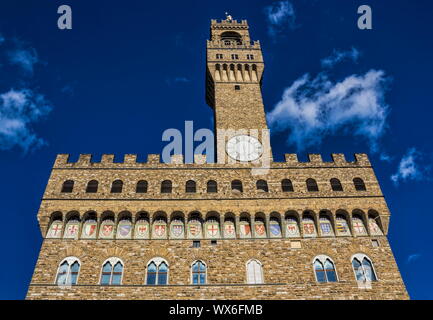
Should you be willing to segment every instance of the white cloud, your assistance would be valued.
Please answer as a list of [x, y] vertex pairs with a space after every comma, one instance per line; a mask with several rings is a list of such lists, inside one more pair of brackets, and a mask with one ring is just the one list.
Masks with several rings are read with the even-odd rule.
[[26, 48], [28, 49], [20, 48], [15, 48], [17, 49], [10, 50], [8, 53], [9, 62], [13, 65], [17, 65], [18, 66], [24, 71], [31, 75], [33, 75], [34, 65], [39, 62], [39, 61], [36, 50], [32, 48]]
[[351, 50], [344, 51], [336, 50], [334, 49], [333, 53], [328, 57], [321, 60], [321, 63], [322, 67], [327, 68], [331, 68], [337, 64], [338, 63], [344, 60], [350, 60], [354, 62], [357, 62], [360, 56], [360, 53], [356, 48], [352, 47]]
[[327, 135], [344, 134], [351, 136], [358, 136], [367, 139], [372, 151], [376, 151], [379, 138], [384, 134], [388, 112], [388, 107], [384, 102], [385, 85], [388, 80], [383, 70], [371, 70], [363, 75], [351, 75], [339, 82], [332, 82], [326, 73], [322, 73], [313, 79], [307, 74], [298, 79], [289, 87], [285, 89], [281, 100], [277, 103], [272, 111], [267, 114], [267, 118], [270, 125], [276, 131], [289, 131], [287, 142], [291, 145], [295, 145], [298, 151], [313, 145], [320, 144]]
[[293, 30], [296, 27], [295, 22], [296, 18], [296, 14], [293, 6], [291, 2], [287, 1], [280, 1], [272, 4], [272, 5], [265, 7], [264, 11], [267, 17], [268, 23], [268, 31], [271, 36], [276, 36], [278, 33], [283, 32], [288, 28]]
[[31, 126], [49, 113], [52, 108], [43, 95], [36, 93], [29, 89], [16, 90], [12, 89], [0, 95], [0, 150], [9, 150], [16, 146], [22, 148], [24, 152], [34, 149], [43, 145], [44, 141], [33, 132]]
[[187, 83], [191, 81], [188, 78], [179, 76], [180, 77], [167, 78], [166, 81], [167, 85], [169, 85], [169, 86], [173, 84], [182, 83]]
[[386, 153], [381, 153], [379, 157], [381, 161], [387, 162], [391, 162], [393, 159], [393, 157]]
[[417, 180], [428, 179], [426, 176], [428, 170], [422, 168], [419, 163], [423, 155], [415, 148], [410, 148], [402, 158], [399, 164], [397, 172], [390, 177], [396, 186], [401, 181]]
[[417, 253], [413, 253], [415, 254], [410, 254], [407, 258], [406, 263], [408, 264], [417, 260], [421, 257], [421, 254]]

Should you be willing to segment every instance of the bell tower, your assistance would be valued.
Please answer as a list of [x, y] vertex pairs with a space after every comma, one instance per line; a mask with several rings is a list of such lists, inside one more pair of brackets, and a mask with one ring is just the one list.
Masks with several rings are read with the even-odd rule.
[[233, 20], [231, 16], [227, 15], [226, 19], [221, 21], [211, 19], [210, 38], [207, 42], [206, 102], [214, 109], [214, 121], [215, 129], [217, 162], [226, 163], [227, 158], [236, 161], [247, 162], [258, 160], [264, 156], [272, 158], [269, 140], [269, 133], [266, 121], [261, 90], [262, 77], [264, 69], [263, 57], [259, 41], [251, 41], [247, 20]]

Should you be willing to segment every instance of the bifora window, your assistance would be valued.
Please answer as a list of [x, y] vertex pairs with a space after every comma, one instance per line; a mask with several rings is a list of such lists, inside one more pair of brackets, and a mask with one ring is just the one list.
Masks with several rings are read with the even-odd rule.
[[147, 269], [146, 284], [149, 285], [166, 285], [168, 282], [168, 264], [164, 259], [160, 258], [153, 258], [148, 264]]
[[377, 281], [377, 277], [372, 263], [370, 259], [366, 256], [362, 254], [356, 254], [352, 259], [352, 265], [355, 275], [357, 281], [367, 282], [368, 281]]
[[68, 257], [63, 260], [60, 264], [58, 270], [56, 280], [56, 284], [59, 285], [73, 285], [77, 284], [77, 281], [80, 268], [80, 263], [77, 257]]
[[206, 265], [201, 261], [197, 261], [193, 263], [192, 268], [192, 284], [205, 284], [206, 282]]
[[120, 259], [114, 257], [106, 260], [103, 265], [101, 275], [101, 279], [100, 284], [103, 285], [120, 285], [122, 281], [123, 269], [123, 264]]
[[317, 256], [314, 260], [314, 261], [313, 265], [317, 282], [323, 283], [324, 282], [336, 282], [338, 281], [334, 264], [330, 258], [326, 256]]

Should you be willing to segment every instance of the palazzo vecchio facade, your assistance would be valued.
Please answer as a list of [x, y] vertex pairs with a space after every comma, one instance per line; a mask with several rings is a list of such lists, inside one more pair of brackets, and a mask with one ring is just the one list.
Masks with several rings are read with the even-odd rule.
[[296, 154], [285, 154], [285, 162], [273, 162], [261, 91], [264, 63], [260, 43], [250, 39], [247, 21], [237, 21], [228, 16], [225, 21], [212, 20], [207, 44], [206, 101], [215, 112], [216, 162], [210, 164], [205, 155], [194, 155], [194, 163], [184, 163], [183, 155], [173, 155], [170, 163], [163, 163], [158, 155], [150, 154], [144, 163], [136, 161], [136, 155], [126, 154], [122, 163], [114, 162], [114, 155], [103, 155], [100, 162], [92, 162], [91, 155], [82, 154], [77, 162], [69, 162], [66, 154], [57, 155], [37, 216], [44, 239], [26, 299], [409, 299], [387, 238], [390, 213], [367, 155], [355, 154], [355, 161], [347, 161], [343, 154], [332, 154], [332, 162], [323, 162], [319, 154], [309, 154], [309, 162], [299, 162]]

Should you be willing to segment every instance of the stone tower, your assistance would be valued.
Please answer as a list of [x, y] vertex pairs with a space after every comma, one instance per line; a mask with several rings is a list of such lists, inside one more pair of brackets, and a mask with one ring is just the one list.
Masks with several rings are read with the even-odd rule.
[[[266, 153], [271, 157], [268, 129], [266, 122], [261, 90], [262, 77], [264, 69], [263, 58], [259, 41], [250, 41], [249, 28], [246, 20], [238, 21], [234, 20], [230, 17], [224, 21], [211, 20], [210, 40], [207, 41], [207, 61], [206, 98], [207, 102], [214, 110], [214, 118], [217, 146], [217, 162], [222, 163], [226, 162], [227, 144], [231, 137], [238, 135], [255, 136], [259, 143], [252, 145], [251, 153]], [[251, 154], [253, 158], [258, 155]]]
[[[103, 155], [100, 162], [92, 161], [91, 155], [81, 154], [77, 162], [70, 162], [67, 154], [57, 155], [37, 216], [43, 238], [43, 242], [26, 299], [408, 299], [407, 293], [387, 239], [390, 213], [367, 155], [356, 153], [354, 161], [347, 161], [343, 154], [332, 154], [332, 162], [324, 162], [319, 154], [309, 154], [309, 162], [298, 162], [296, 154], [285, 154], [285, 162], [272, 161], [261, 92], [261, 83], [264, 66], [259, 42], [251, 42], [247, 22], [234, 20], [229, 16], [223, 21], [212, 20], [210, 39], [207, 43], [206, 101], [215, 110], [215, 126], [218, 145], [218, 162], [208, 162], [205, 155], [195, 155], [193, 163], [184, 163], [182, 155], [173, 155], [170, 163], [161, 163], [159, 155], [149, 155], [147, 162], [137, 162], [136, 155], [125, 155], [123, 162], [114, 162], [114, 155]], [[266, 169], [257, 172], [257, 166]]]

